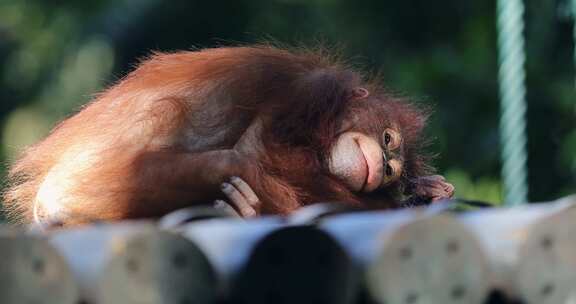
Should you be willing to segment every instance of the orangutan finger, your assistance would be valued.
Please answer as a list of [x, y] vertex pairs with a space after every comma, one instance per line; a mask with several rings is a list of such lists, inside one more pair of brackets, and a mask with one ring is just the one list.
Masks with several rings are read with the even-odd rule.
[[451, 184], [450, 183], [446, 183], [445, 186], [444, 190], [448, 193], [449, 197], [452, 197], [453, 196], [455, 191], [455, 187]]
[[236, 187], [229, 183], [223, 183], [221, 186], [223, 193], [229, 198], [230, 202], [243, 217], [252, 217], [256, 215], [256, 210], [249, 204], [247, 200], [243, 195]]
[[230, 204], [223, 200], [215, 200], [213, 206], [214, 208], [222, 210], [228, 214], [229, 214], [235, 217], [241, 217], [241, 216]]
[[231, 178], [230, 182], [240, 191], [250, 206], [257, 208], [259, 207], [261, 203], [258, 197], [253, 190], [244, 180], [239, 177], [236, 177], [236, 176]]

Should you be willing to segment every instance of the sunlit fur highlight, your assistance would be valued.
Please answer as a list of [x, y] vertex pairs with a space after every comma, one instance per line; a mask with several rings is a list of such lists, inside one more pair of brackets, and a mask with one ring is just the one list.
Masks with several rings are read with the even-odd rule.
[[[170, 53], [156, 53], [143, 60], [134, 71], [103, 92], [76, 113], [56, 126], [45, 139], [25, 150], [9, 171], [9, 186], [4, 195], [5, 205], [12, 219], [28, 222], [32, 220], [37, 195], [47, 176], [58, 175], [63, 179], [52, 181], [52, 185], [66, 187], [60, 195], [67, 213], [78, 223], [96, 219], [114, 219], [156, 216], [182, 205], [170, 205], [175, 201], [189, 199], [180, 189], [172, 191], [168, 185], [161, 184], [170, 168], [147, 167], [149, 153], [195, 153], [213, 149], [230, 149], [256, 116], [263, 121], [262, 133], [254, 144], [261, 153], [257, 156], [258, 185], [250, 185], [259, 190], [264, 213], [287, 213], [303, 205], [319, 201], [334, 200], [360, 203], [364, 199], [348, 190], [338, 178], [330, 174], [325, 165], [328, 151], [338, 135], [345, 120], [354, 115], [362, 117], [352, 129], [369, 133], [378, 132], [392, 125], [399, 127], [405, 142], [405, 174], [400, 182], [365, 199], [381, 206], [391, 206], [400, 199], [412, 178], [428, 173], [430, 169], [420, 151], [427, 112], [407, 101], [390, 95], [375, 80], [367, 81], [363, 75], [327, 53], [325, 49], [313, 50], [302, 49], [288, 50], [265, 45], [243, 47], [230, 47]], [[352, 98], [357, 87], [367, 88], [371, 96], [358, 100]], [[200, 200], [190, 200], [187, 204], [206, 203]], [[185, 172], [183, 167], [181, 174], [203, 174], [199, 172]]]

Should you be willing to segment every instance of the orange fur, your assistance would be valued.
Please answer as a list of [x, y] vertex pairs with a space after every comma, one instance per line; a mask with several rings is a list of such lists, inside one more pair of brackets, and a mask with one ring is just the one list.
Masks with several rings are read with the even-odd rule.
[[[358, 203], [362, 199], [350, 191], [324, 168], [323, 161], [343, 122], [354, 114], [360, 115], [363, 121], [355, 127], [369, 133], [392, 123], [399, 125], [408, 143], [410, 174], [420, 175], [426, 167], [418, 152], [419, 137], [426, 116], [416, 107], [380, 92], [376, 85], [363, 82], [361, 75], [321, 54], [307, 51], [287, 51], [268, 46], [211, 49], [163, 54], [158, 53], [145, 60], [129, 75], [101, 94], [77, 113], [56, 126], [47, 138], [26, 150], [10, 170], [9, 177], [11, 185], [4, 197], [8, 210], [25, 221], [31, 221], [36, 205], [40, 216], [61, 216], [66, 225], [90, 221], [157, 216], [183, 206], [207, 203], [222, 197], [218, 185], [232, 176], [241, 176], [252, 186], [263, 202], [263, 213], [287, 213], [302, 205], [321, 200], [344, 200]], [[243, 134], [258, 119], [262, 121], [262, 132], [242, 145], [254, 147], [253, 152], [246, 153], [234, 148]], [[354, 89], [359, 86], [367, 87], [371, 97], [353, 100]], [[385, 193], [381, 197], [391, 198]]]

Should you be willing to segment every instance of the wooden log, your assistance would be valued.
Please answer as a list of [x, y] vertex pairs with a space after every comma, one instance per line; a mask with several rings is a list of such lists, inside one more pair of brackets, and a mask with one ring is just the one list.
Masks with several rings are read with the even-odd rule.
[[527, 303], [571, 303], [576, 301], [576, 195], [551, 203], [530, 204], [512, 208], [497, 208], [462, 214], [458, 218], [477, 235], [489, 257], [491, 272], [491, 281], [494, 288], [499, 289], [509, 297], [519, 299]]
[[181, 233], [198, 244], [216, 266], [221, 276], [228, 282], [227, 299], [232, 303], [353, 303], [356, 287], [352, 265], [350, 259], [337, 243], [323, 231], [311, 226], [286, 226], [284, 220], [278, 217], [265, 217], [258, 219], [246, 221], [238, 219], [213, 219], [189, 224], [181, 229]]
[[72, 304], [78, 302], [78, 290], [68, 266], [52, 245], [46, 240], [39, 236], [31, 235], [17, 229], [5, 227], [0, 227], [0, 303], [7, 304], [36, 303]]
[[320, 223], [323, 219], [334, 216], [339, 214], [355, 212], [364, 210], [359, 207], [348, 204], [335, 202], [323, 202], [306, 206], [301, 208], [294, 212], [287, 218], [287, 222], [294, 225], [302, 224], [303, 225], [309, 225], [316, 224]]
[[50, 237], [51, 242], [67, 260], [80, 287], [82, 302], [87, 303], [196, 303], [207, 304], [216, 302], [218, 284], [213, 268], [203, 253], [192, 243], [178, 235], [157, 229], [152, 223], [128, 221], [116, 224], [103, 224], [68, 230], [56, 230]]
[[239, 218], [216, 218], [193, 222], [182, 225], [172, 230], [195, 243], [206, 255], [214, 266], [216, 271], [224, 281], [226, 288], [232, 274], [236, 274], [248, 258], [252, 249], [258, 241], [271, 232], [284, 226], [284, 221], [279, 217], [262, 217], [262, 218], [247, 221]]
[[351, 260], [344, 250], [326, 233], [312, 226], [293, 226], [279, 229], [271, 233], [257, 243], [251, 254], [249, 259], [236, 276], [231, 293], [232, 302], [249, 303], [296, 303], [311, 304], [322, 303], [341, 304], [354, 303], [358, 288], [358, 283]]
[[325, 219], [319, 226], [336, 238], [364, 270], [365, 274], [364, 280], [369, 302], [382, 303], [400, 303], [404, 304], [417, 303], [483, 303], [489, 291], [489, 285], [486, 260], [479, 244], [472, 234], [459, 222], [447, 214], [433, 214], [421, 208], [407, 210], [372, 212], [360, 212], [335, 216]]
[[198, 207], [190, 207], [177, 210], [172, 212], [165, 215], [159, 220], [158, 225], [163, 229], [177, 229], [182, 226], [188, 223], [204, 220], [218, 218], [233, 217], [237, 217], [239, 216], [235, 213], [230, 212], [225, 209], [220, 209], [207, 206], [200, 206]]

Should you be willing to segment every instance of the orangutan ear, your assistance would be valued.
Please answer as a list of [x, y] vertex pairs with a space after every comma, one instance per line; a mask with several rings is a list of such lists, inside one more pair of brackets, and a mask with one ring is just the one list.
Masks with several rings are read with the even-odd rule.
[[370, 94], [370, 93], [367, 89], [362, 87], [357, 87], [359, 88], [355, 88], [352, 92], [352, 99], [362, 99], [367, 98]]

